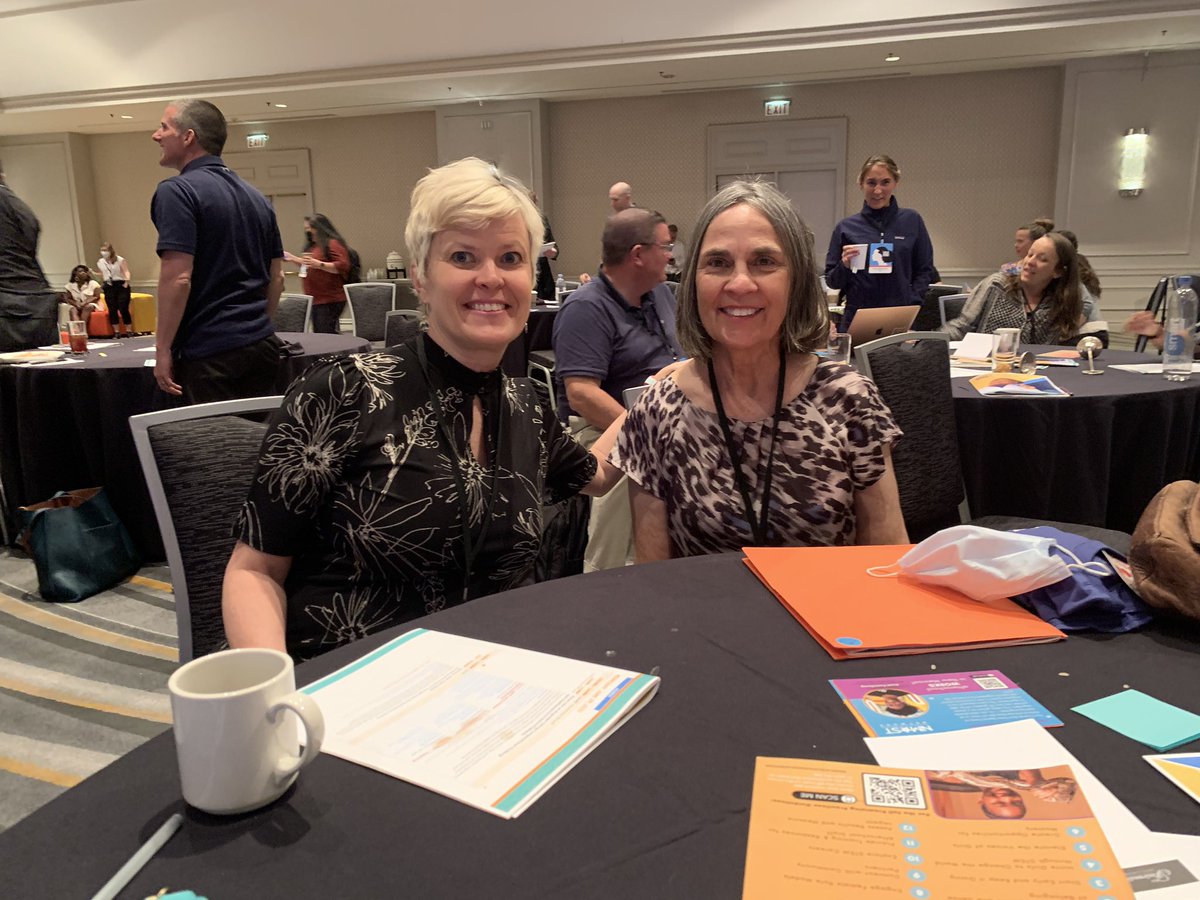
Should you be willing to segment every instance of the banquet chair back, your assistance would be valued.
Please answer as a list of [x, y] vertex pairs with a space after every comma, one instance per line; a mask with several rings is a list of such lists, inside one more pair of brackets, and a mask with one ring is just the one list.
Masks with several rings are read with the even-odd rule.
[[272, 324], [276, 332], [311, 332], [311, 314], [313, 299], [310, 295], [291, 293], [285, 293], [281, 295], [276, 311], [271, 317]]
[[421, 315], [416, 309], [397, 309], [387, 313], [385, 324], [385, 334], [384, 343], [385, 347], [392, 347], [405, 342], [415, 336], [420, 331]]
[[910, 539], [916, 542], [941, 529], [965, 521], [965, 498], [951, 388], [948, 335], [937, 332], [910, 332], [870, 341], [854, 349], [858, 371], [873, 380], [904, 435], [892, 449], [892, 460], [899, 488], [901, 508]]
[[396, 308], [396, 284], [388, 282], [362, 282], [344, 285], [344, 292], [347, 298], [351, 321], [352, 333], [357, 336], [373, 342], [379, 342], [385, 339], [386, 314]]
[[412, 282], [411, 279], [397, 279], [395, 283], [396, 285], [396, 292], [395, 309], [420, 310], [420, 301]]
[[937, 299], [942, 327], [960, 315], [970, 294], [964, 293], [940, 295]]
[[258, 414], [260, 419], [282, 403], [281, 395], [201, 404], [130, 417], [130, 424], [164, 544], [174, 589], [180, 663], [227, 647], [221, 613], [222, 578], [234, 545], [232, 527], [248, 492], [267, 425], [243, 417]]
[[[1145, 309], [1153, 314], [1156, 320], [1164, 323], [1166, 314], [1166, 306], [1165, 302], [1172, 278], [1178, 277], [1173, 275], [1168, 275], [1159, 279], [1149, 296]], [[1138, 352], [1145, 352], [1149, 337], [1145, 335], [1139, 335], [1135, 342], [1134, 349]], [[1192, 274], [1193, 288], [1200, 286], [1200, 274]]]
[[921, 307], [911, 326], [911, 331], [931, 331], [936, 330], [942, 325], [940, 297], [959, 294], [964, 292], [964, 286], [940, 283], [936, 283], [929, 286], [924, 295]]
[[553, 349], [543, 349], [529, 352], [527, 364], [527, 374], [537, 388], [544, 389], [552, 409], [557, 409], [557, 393], [555, 379], [555, 366], [556, 358]]

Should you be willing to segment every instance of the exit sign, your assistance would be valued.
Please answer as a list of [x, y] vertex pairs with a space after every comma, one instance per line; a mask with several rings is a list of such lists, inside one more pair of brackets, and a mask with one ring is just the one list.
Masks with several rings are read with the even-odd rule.
[[269, 135], [264, 133], [246, 134], [246, 144], [248, 149], [261, 149], [267, 146], [269, 139]]
[[773, 117], [788, 116], [790, 113], [790, 99], [764, 100], [764, 111], [766, 117]]

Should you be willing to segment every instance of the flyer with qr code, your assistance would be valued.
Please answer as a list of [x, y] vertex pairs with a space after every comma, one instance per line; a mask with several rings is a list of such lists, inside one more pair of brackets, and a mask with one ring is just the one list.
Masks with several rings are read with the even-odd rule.
[[972, 672], [944, 673], [864, 679], [831, 679], [830, 683], [842, 698], [847, 707], [870, 736], [881, 737], [946, 732], [1028, 719], [1032, 719], [1046, 727], [1062, 726], [1061, 721], [997, 669]]
[[813, 760], [758, 757], [756, 763], [742, 900], [809, 897], [824, 900], [861, 900], [868, 897], [926, 900], [1130, 900], [1134, 895], [1069, 766], [990, 771], [922, 771]]

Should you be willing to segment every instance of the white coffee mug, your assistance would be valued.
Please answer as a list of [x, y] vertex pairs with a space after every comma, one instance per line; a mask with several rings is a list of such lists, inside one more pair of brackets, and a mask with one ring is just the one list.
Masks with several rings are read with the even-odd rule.
[[[215, 814], [242, 813], [265, 805], [280, 797], [297, 778], [299, 770], [318, 755], [324, 735], [324, 719], [314, 699], [296, 691], [292, 658], [279, 650], [250, 648], [222, 651], [196, 659], [175, 670], [168, 683], [174, 720], [174, 731], [184, 800], [196, 808]], [[294, 719], [284, 714], [289, 709], [303, 722], [306, 734], [305, 745], [301, 752]]]

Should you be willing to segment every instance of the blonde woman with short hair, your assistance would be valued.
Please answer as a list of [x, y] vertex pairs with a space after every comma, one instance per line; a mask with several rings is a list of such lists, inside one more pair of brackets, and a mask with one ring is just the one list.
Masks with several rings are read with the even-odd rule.
[[620, 474], [604, 460], [620, 422], [589, 453], [571, 438], [526, 379], [509, 380], [499, 368], [505, 349], [525, 328], [542, 219], [523, 185], [481, 160], [469, 158], [433, 170], [415, 186], [405, 235], [414, 267], [414, 285], [426, 315], [427, 328], [405, 344], [318, 365], [293, 386], [267, 432], [255, 477], [236, 530], [238, 539], [224, 579], [223, 614], [230, 645], [275, 647], [301, 660], [407, 620], [528, 582], [539, 547], [543, 496], [562, 499], [578, 493], [603, 494]]

